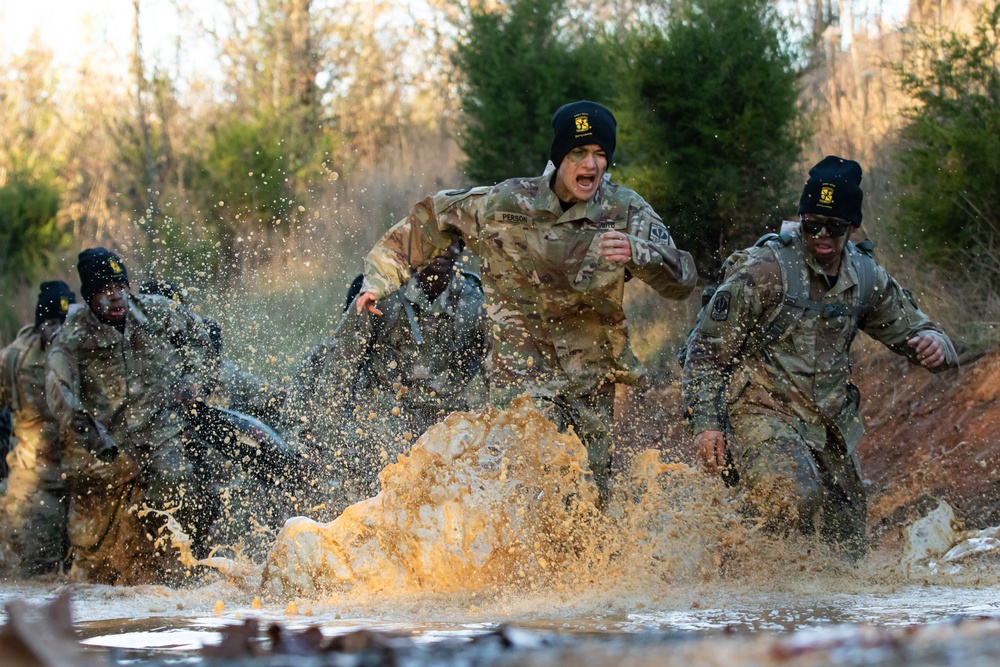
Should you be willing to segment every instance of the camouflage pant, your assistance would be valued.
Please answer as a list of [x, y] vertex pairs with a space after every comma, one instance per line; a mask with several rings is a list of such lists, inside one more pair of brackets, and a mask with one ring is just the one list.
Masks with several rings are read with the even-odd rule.
[[804, 534], [819, 533], [824, 541], [839, 548], [847, 556], [856, 558], [864, 554], [867, 548], [866, 527], [866, 496], [856, 455], [848, 453], [841, 439], [828, 430], [826, 441], [821, 443], [808, 442], [788, 421], [774, 415], [740, 415], [731, 418], [734, 445], [731, 452], [742, 484], [746, 490], [744, 509], [747, 515], [762, 519], [766, 528], [781, 535], [795, 529]]
[[165, 517], [155, 513], [144, 513], [143, 509], [168, 510], [195, 542], [196, 555], [202, 555], [199, 542], [207, 529], [203, 519], [210, 514], [205, 505], [208, 487], [198, 475], [195, 466], [186, 456], [181, 442], [178, 437], [131, 456], [122, 452], [112, 463], [101, 463], [81, 449], [74, 450], [68, 524], [76, 577], [96, 582], [130, 584], [181, 580], [184, 568], [177, 561], [177, 552], [169, 543]]
[[541, 409], [553, 406], [548, 413], [549, 418], [562, 432], [572, 425], [576, 434], [587, 449], [589, 464], [594, 476], [602, 501], [606, 501], [608, 497], [613, 444], [615, 384], [610, 384], [602, 387], [592, 394], [576, 397], [534, 397], [534, 403]]
[[67, 555], [67, 514], [64, 485], [55, 470], [40, 470], [35, 467], [25, 468], [14, 465], [10, 469], [10, 473], [6, 483], [6, 492], [0, 502], [0, 510], [5, 530], [2, 539], [7, 540], [7, 547], [13, 558], [13, 565], [17, 575], [28, 576], [56, 571]]

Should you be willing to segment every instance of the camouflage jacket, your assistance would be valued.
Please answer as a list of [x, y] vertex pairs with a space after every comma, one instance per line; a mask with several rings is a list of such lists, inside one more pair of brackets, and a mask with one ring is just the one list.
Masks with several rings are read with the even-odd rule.
[[[540, 397], [589, 395], [605, 382], [635, 383], [645, 371], [630, 347], [622, 304], [627, 271], [649, 284], [665, 298], [682, 299], [689, 295], [698, 279], [691, 255], [677, 249], [656, 212], [635, 192], [604, 179], [594, 197], [564, 211], [550, 186], [551, 170], [540, 177], [510, 179], [491, 187], [441, 192], [418, 203], [403, 220], [388, 231], [366, 258], [365, 290], [384, 298], [460, 237], [480, 259], [485, 297], [493, 335], [489, 374], [491, 398], [502, 402], [523, 391]], [[633, 258], [623, 265], [599, 258], [597, 247], [601, 233], [614, 228], [629, 235]]]
[[[429, 300], [414, 276], [405, 287], [379, 302], [381, 317], [349, 307], [332, 337], [323, 341], [305, 364], [293, 396], [301, 403], [303, 397], [316, 397], [322, 406], [337, 405], [341, 413], [352, 404], [362, 405], [366, 413], [375, 394], [402, 408], [439, 408], [447, 412], [466, 409], [484, 402], [486, 398], [468, 394], [476, 391], [474, 380], [481, 377], [487, 348], [487, 325], [483, 305], [484, 299], [478, 277], [457, 270], [446, 289], [433, 300]], [[479, 382], [480, 391], [486, 384]]]
[[185, 308], [165, 297], [149, 295], [129, 295], [124, 334], [114, 327], [100, 322], [88, 307], [71, 314], [48, 352], [46, 384], [49, 406], [59, 423], [64, 450], [85, 441], [89, 432], [88, 415], [105, 427], [110, 437], [121, 450], [133, 454], [159, 446], [179, 437], [183, 427], [183, 392], [188, 389], [201, 396], [215, 383], [213, 368], [209, 360], [210, 340], [202, 321]]
[[[690, 425], [695, 434], [708, 430], [724, 431], [726, 417], [744, 414], [770, 414], [790, 417], [804, 438], [822, 447], [828, 426], [838, 430], [852, 451], [864, 430], [858, 415], [858, 391], [849, 381], [851, 370], [850, 347], [858, 328], [915, 364], [915, 354], [906, 341], [918, 334], [938, 336], [946, 347], [946, 362], [934, 372], [957, 366], [957, 355], [949, 338], [918, 307], [912, 297], [881, 267], [874, 264], [874, 290], [871, 305], [859, 320], [849, 315], [824, 315], [809, 309], [776, 340], [762, 348], [751, 343], [775, 318], [784, 295], [782, 272], [773, 250], [766, 245], [736, 252], [729, 260], [727, 273], [689, 340], [683, 380], [683, 397]], [[788, 246], [803, 257], [804, 285], [808, 285], [810, 299], [823, 304], [857, 306], [860, 299], [858, 262], [846, 250], [837, 283], [830, 289], [823, 271], [804, 248], [800, 233], [793, 232]]]
[[20, 330], [16, 339], [0, 352], [0, 405], [10, 406], [13, 419], [13, 434], [17, 439], [17, 446], [12, 450], [10, 464], [14, 467], [34, 469], [56, 478], [61, 474], [61, 460], [59, 442], [59, 427], [46, 402], [45, 385], [45, 353], [42, 349], [42, 338], [30, 324]]

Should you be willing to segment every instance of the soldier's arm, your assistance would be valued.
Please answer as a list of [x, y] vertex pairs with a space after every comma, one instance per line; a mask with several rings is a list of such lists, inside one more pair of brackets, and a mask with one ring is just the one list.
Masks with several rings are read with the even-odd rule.
[[872, 304], [861, 323], [861, 329], [896, 353], [906, 357], [911, 363], [924, 366], [933, 373], [957, 367], [959, 357], [948, 335], [920, 309], [912, 295], [901, 287], [896, 280], [880, 267], [876, 267], [876, 289]]
[[336, 415], [342, 414], [352, 397], [352, 389], [358, 376], [367, 363], [377, 334], [373, 315], [367, 312], [358, 312], [353, 306], [345, 311], [332, 335], [321, 343], [322, 348], [308, 358], [302, 372], [303, 376], [292, 388], [287, 404], [290, 419], [298, 426], [308, 425], [320, 410]]
[[478, 210], [483, 197], [490, 188], [482, 187], [461, 191], [444, 191], [423, 200], [414, 206], [406, 216], [386, 232], [365, 259], [365, 281], [361, 292], [372, 296], [361, 301], [363, 305], [371, 299], [377, 300], [397, 290], [408, 281], [412, 274], [431, 262], [454, 242], [461, 238], [471, 247], [478, 236]]
[[644, 203], [631, 212], [627, 234], [632, 256], [624, 265], [634, 275], [648, 284], [665, 298], [681, 300], [688, 297], [696, 286], [698, 277], [693, 258], [688, 252], [680, 250], [676, 247], [667, 228], [653, 209]]
[[682, 381], [682, 396], [688, 424], [695, 436], [705, 431], [724, 431], [726, 420], [724, 395], [734, 370], [741, 362], [740, 354], [744, 349], [752, 332], [758, 330], [773, 306], [775, 292], [779, 292], [780, 274], [775, 278], [773, 262], [762, 261], [760, 257], [741, 253], [730, 259], [730, 273], [716, 291], [689, 339]]
[[57, 337], [50, 346], [46, 356], [46, 401], [52, 414], [58, 422], [62, 440], [67, 443], [81, 438], [89, 426], [88, 415], [82, 404], [80, 397], [79, 364], [75, 347], [64, 345], [61, 341], [61, 337]]

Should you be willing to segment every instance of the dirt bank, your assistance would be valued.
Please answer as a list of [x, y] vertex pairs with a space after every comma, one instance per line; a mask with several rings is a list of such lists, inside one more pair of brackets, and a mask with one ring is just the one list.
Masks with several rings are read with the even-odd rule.
[[[884, 352], [866, 355], [853, 374], [862, 392], [862, 413], [868, 429], [858, 451], [869, 492], [869, 519], [873, 537], [888, 536], [946, 499], [969, 529], [1000, 525], [1000, 351], [965, 363], [957, 370], [936, 374], [909, 365], [904, 359]], [[694, 461], [690, 435], [680, 424], [680, 386], [675, 383], [649, 389], [620, 391], [618, 403], [622, 435], [617, 462], [621, 466], [631, 453], [649, 447], [661, 449], [669, 456], [685, 462]]]

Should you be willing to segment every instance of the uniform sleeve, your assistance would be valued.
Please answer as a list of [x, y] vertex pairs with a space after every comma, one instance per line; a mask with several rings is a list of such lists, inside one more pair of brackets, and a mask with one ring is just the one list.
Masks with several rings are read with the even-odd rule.
[[681, 300], [688, 297], [696, 286], [698, 277], [694, 261], [690, 253], [677, 249], [667, 229], [659, 217], [648, 204], [644, 204], [631, 213], [627, 232], [632, 248], [632, 257], [626, 264], [626, 268], [634, 275], [648, 284], [665, 298]]
[[373, 292], [377, 298], [383, 298], [406, 284], [413, 272], [418, 271], [442, 253], [455, 241], [463, 238], [468, 246], [472, 246], [478, 236], [478, 212], [485, 195], [490, 188], [482, 187], [459, 191], [444, 191], [423, 200], [414, 206], [406, 216], [386, 232], [365, 259], [365, 282], [361, 292]]
[[912, 364], [919, 365], [915, 350], [906, 342], [916, 336], [933, 336], [938, 338], [944, 346], [946, 358], [943, 364], [928, 371], [939, 372], [958, 366], [958, 356], [954, 346], [947, 334], [920, 309], [912, 295], [901, 287], [883, 268], [876, 267], [876, 290], [872, 305], [861, 323], [861, 329], [896, 353], [907, 358]]
[[50, 345], [46, 358], [46, 400], [50, 411], [58, 423], [61, 437], [64, 442], [72, 442], [85, 433], [88, 427], [87, 414], [81, 403], [78, 358], [75, 347], [64, 345], [58, 335]]
[[708, 430], [722, 431], [726, 420], [724, 396], [728, 383], [752, 332], [759, 330], [774, 306], [775, 293], [780, 294], [780, 272], [775, 286], [775, 260], [769, 250], [765, 257], [754, 256], [741, 251], [726, 261], [731, 268], [707, 305], [689, 339], [682, 381], [682, 396], [688, 423], [695, 434]]

